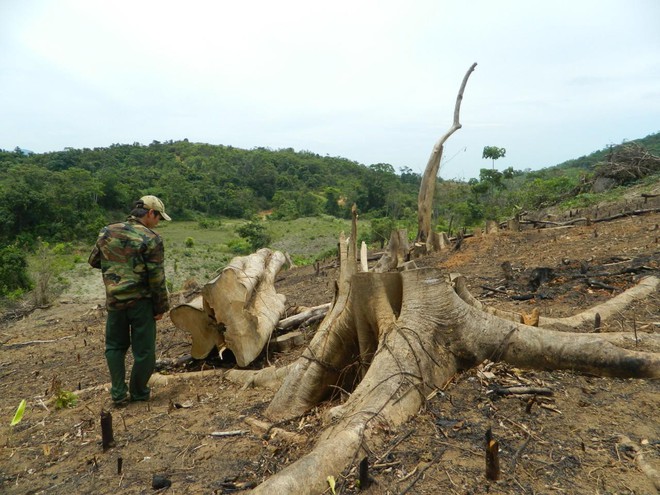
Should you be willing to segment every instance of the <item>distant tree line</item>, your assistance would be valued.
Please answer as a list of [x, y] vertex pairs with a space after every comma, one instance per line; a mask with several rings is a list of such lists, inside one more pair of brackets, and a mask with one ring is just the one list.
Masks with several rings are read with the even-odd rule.
[[[93, 241], [99, 228], [110, 220], [121, 220], [134, 200], [145, 194], [155, 194], [163, 199], [171, 215], [178, 220], [200, 220], [224, 217], [253, 219], [257, 213], [266, 212], [273, 219], [289, 220], [301, 217], [322, 215], [349, 218], [352, 204], [357, 204], [362, 219], [372, 220], [371, 238], [373, 242], [386, 242], [392, 228], [408, 228], [410, 233], [416, 230], [417, 197], [422, 176], [406, 166], [396, 171], [392, 165], [383, 163], [366, 166], [344, 158], [323, 156], [307, 151], [260, 148], [246, 150], [228, 146], [193, 143], [184, 140], [138, 144], [116, 144], [105, 148], [75, 149], [39, 154], [27, 153], [17, 147], [14, 151], [0, 150], [0, 262], [0, 296], [27, 280], [19, 274], [11, 274], [10, 264], [16, 266], [21, 252], [35, 248], [39, 239], [48, 242]], [[477, 226], [487, 219], [500, 219], [521, 208], [531, 210], [575, 198], [576, 192], [583, 192], [589, 176], [613, 153], [612, 146], [590, 155], [539, 171], [486, 168], [481, 170], [479, 178], [466, 181], [438, 179], [434, 209], [435, 230], [448, 230]], [[635, 141], [651, 154], [660, 155], [660, 133]], [[485, 147], [484, 157], [504, 156], [505, 148]], [[258, 239], [257, 230], [250, 235]]]
[[367, 167], [346, 159], [290, 149], [272, 150], [264, 148], [245, 150], [233, 147], [191, 143], [186, 140], [174, 142], [154, 142], [149, 145], [113, 145], [106, 148], [76, 149], [40, 154], [26, 154], [18, 149], [12, 152], [0, 151], [0, 242], [31, 245], [37, 237], [56, 240], [89, 239], [106, 220], [126, 213], [131, 202], [144, 194], [154, 194], [162, 198], [173, 216], [178, 219], [196, 219], [200, 216], [217, 217], [250, 218], [260, 211], [272, 211], [273, 218], [288, 219], [325, 214], [341, 217], [349, 217], [351, 204], [357, 203], [364, 214], [399, 217], [406, 208], [414, 208], [420, 176], [405, 168], [399, 176], [390, 164], [378, 164]]

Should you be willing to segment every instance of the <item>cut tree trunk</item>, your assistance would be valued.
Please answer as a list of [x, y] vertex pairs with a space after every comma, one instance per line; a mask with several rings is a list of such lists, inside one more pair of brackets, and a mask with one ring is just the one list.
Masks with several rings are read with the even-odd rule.
[[191, 356], [195, 359], [202, 359], [206, 358], [215, 346], [220, 350], [225, 347], [224, 331], [224, 327], [213, 319], [204, 309], [202, 295], [199, 295], [189, 303], [185, 303], [177, 306], [170, 311], [170, 318], [175, 326], [190, 333], [192, 338]]
[[287, 262], [287, 256], [280, 252], [267, 249], [261, 249], [248, 256], [235, 258], [222, 271], [218, 276], [203, 287], [201, 296], [189, 303], [177, 306], [171, 310], [170, 315], [174, 325], [191, 333], [192, 339], [191, 357], [198, 359], [206, 358], [214, 347], [221, 349], [225, 347], [231, 350], [235, 356], [237, 364], [242, 367], [247, 366], [260, 354], [285, 311], [285, 296], [277, 293], [274, 286], [275, 277]]
[[410, 249], [406, 230], [399, 230], [391, 231], [391, 236], [388, 245], [387, 250], [376, 264], [373, 271], [377, 273], [381, 273], [393, 270], [401, 266], [408, 261]]
[[328, 410], [325, 420], [329, 426], [321, 433], [314, 449], [307, 455], [277, 473], [254, 490], [256, 494], [274, 493], [303, 494], [324, 492], [328, 475], [336, 476], [377, 447], [378, 437], [372, 433], [380, 427], [394, 428], [415, 415], [429, 393], [442, 387], [459, 371], [468, 369], [486, 360], [503, 361], [519, 367], [550, 369], [566, 369], [602, 376], [660, 378], [660, 353], [627, 350], [596, 334], [564, 332], [525, 325], [483, 311], [463, 299], [446, 274], [433, 268], [384, 273], [357, 273], [354, 242], [356, 230], [354, 217], [351, 241], [340, 241], [340, 278], [334, 304], [309, 346], [290, 368], [289, 373], [264, 414], [273, 421], [288, 420], [299, 416], [341, 390], [350, 395], [344, 403]]

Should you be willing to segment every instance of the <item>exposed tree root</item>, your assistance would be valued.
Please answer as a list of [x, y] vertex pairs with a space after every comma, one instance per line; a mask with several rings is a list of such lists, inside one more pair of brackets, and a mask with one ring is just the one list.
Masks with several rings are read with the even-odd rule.
[[245, 388], [264, 388], [274, 390], [278, 390], [284, 379], [291, 369], [292, 365], [288, 365], [280, 368], [273, 366], [259, 370], [245, 370], [233, 369], [225, 372], [224, 378], [232, 382], [241, 385]]
[[[660, 378], [660, 354], [627, 350], [597, 334], [566, 332], [528, 326], [481, 311], [458, 296], [448, 277], [435, 269], [412, 270], [396, 273], [355, 273], [351, 267], [353, 260], [347, 255], [342, 262], [353, 275], [339, 291], [333, 308], [303, 355], [293, 366], [265, 413], [270, 418], [277, 421], [294, 418], [341, 390], [350, 394], [346, 402], [329, 410], [326, 421], [329, 426], [321, 435], [313, 451], [284, 469], [255, 489], [255, 493], [319, 493], [325, 489], [327, 476], [338, 474], [374, 447], [378, 439], [373, 433], [379, 425], [394, 428], [416, 414], [428, 394], [445, 383], [458, 371], [470, 368], [486, 359], [506, 362], [519, 367], [574, 370], [601, 376]], [[657, 285], [657, 281], [649, 280], [626, 296], [629, 302]], [[350, 245], [343, 254], [352, 252]]]
[[[604, 321], [618, 314], [635, 301], [649, 296], [655, 292], [660, 284], [660, 279], [654, 276], [645, 277], [636, 285], [602, 304], [590, 308], [574, 316], [562, 318], [551, 318], [540, 316], [539, 321], [539, 327], [561, 330], [576, 330], [582, 327], [588, 326], [593, 328], [596, 314], [600, 314], [600, 320]], [[474, 307], [503, 319], [522, 323], [522, 314], [503, 310], [484, 305], [468, 292], [464, 276], [453, 276], [457, 294], [466, 302]]]
[[644, 474], [653, 484], [657, 492], [660, 491], [660, 471], [652, 466], [645, 458], [641, 450], [640, 446], [633, 442], [631, 439], [624, 435], [619, 435], [620, 446], [629, 450], [632, 451], [634, 459], [640, 469]]

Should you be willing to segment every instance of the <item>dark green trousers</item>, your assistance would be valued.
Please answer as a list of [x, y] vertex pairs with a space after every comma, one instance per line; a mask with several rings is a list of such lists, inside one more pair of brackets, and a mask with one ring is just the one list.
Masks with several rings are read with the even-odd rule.
[[[147, 401], [150, 396], [150, 389], [147, 384], [154, 370], [155, 364], [156, 323], [154, 319], [152, 302], [148, 299], [142, 299], [129, 308], [121, 310], [109, 310], [106, 325], [106, 331], [105, 354], [111, 378], [111, 396], [114, 401], [121, 401], [127, 398], [129, 392], [131, 401]], [[128, 388], [126, 384], [125, 357], [130, 346], [134, 360]]]

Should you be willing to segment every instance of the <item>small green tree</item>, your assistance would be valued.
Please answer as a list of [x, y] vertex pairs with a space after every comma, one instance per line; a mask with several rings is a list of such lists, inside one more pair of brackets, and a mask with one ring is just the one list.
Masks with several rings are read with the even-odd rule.
[[266, 229], [262, 224], [252, 221], [243, 225], [236, 230], [239, 236], [246, 239], [250, 246], [254, 251], [263, 247], [266, 247], [272, 240]]
[[494, 146], [485, 146], [483, 150], [482, 159], [492, 159], [492, 167], [494, 170], [494, 164], [495, 160], [505, 156], [507, 149]]
[[370, 242], [379, 242], [381, 250], [384, 247], [385, 243], [389, 241], [392, 231], [396, 229], [396, 223], [391, 217], [384, 217], [382, 218], [378, 218], [371, 220], [371, 235], [369, 239]]

